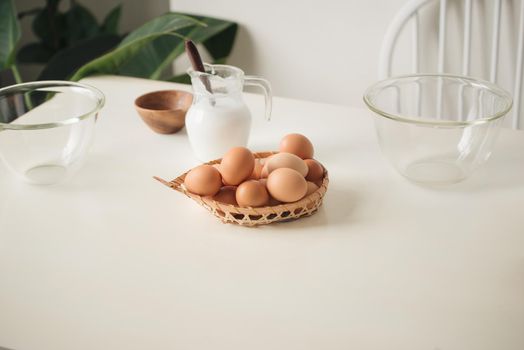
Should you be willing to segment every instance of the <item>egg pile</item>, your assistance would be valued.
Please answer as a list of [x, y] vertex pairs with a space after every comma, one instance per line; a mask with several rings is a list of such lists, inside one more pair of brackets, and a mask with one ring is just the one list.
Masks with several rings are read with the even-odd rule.
[[229, 150], [224, 156], [220, 164], [208, 165], [201, 165], [188, 172], [184, 180], [184, 185], [189, 192], [203, 196], [211, 196], [214, 200], [224, 203], [244, 207], [254, 207], [273, 206], [282, 203], [290, 203], [298, 201], [317, 190], [322, 183], [324, 172], [323, 166], [313, 158], [314, 154], [314, 147], [308, 138], [300, 134], [288, 134], [280, 142], [279, 152], [265, 159], [256, 159], [249, 149], [242, 147], [236, 147]]

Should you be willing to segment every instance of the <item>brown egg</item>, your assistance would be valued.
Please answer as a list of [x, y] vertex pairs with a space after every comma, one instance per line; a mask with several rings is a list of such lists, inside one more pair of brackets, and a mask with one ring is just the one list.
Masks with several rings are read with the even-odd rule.
[[250, 178], [251, 179], [257, 180], [261, 178], [261, 174], [263, 166], [260, 161], [259, 159], [255, 159], [254, 168]]
[[223, 186], [213, 198], [216, 201], [221, 202], [226, 204], [237, 205], [236, 196], [236, 191], [237, 187], [233, 186]]
[[[281, 204], [281, 202], [277, 200], [270, 195], [269, 198], [269, 200], [267, 204], [269, 206], [275, 206]], [[258, 180], [261, 184], [263, 184], [266, 188], [267, 190], [267, 178], [262, 178]]]
[[272, 155], [266, 158], [262, 158], [261, 157], [260, 162], [262, 166], [262, 170], [261, 173], [260, 178], [267, 178], [268, 174], [267, 164], [269, 161], [274, 155]]
[[298, 171], [288, 168], [279, 168], [270, 173], [267, 180], [267, 188], [271, 196], [282, 202], [294, 202], [304, 197], [307, 191], [307, 184], [305, 179]]
[[268, 176], [268, 168], [267, 161], [265, 165], [263, 165], [263, 166], [260, 177], [261, 179], [263, 178], [267, 178]]
[[313, 182], [323, 178], [324, 170], [321, 164], [317, 161], [313, 159], [307, 159], [303, 161], [305, 162], [305, 163], [308, 167], [308, 171], [306, 176], [306, 180]]
[[[220, 167], [220, 163], [216, 163], [218, 164], [212, 164], [212, 168], [213, 167], [219, 171], [221, 174]], [[222, 182], [223, 186], [227, 186], [230, 185], [226, 183], [223, 177], [222, 178]]]
[[307, 181], [307, 189], [306, 196], [310, 195], [311, 194], [317, 190], [318, 190], [319, 186], [318, 186], [314, 183], [310, 181]]
[[263, 184], [256, 180], [249, 180], [240, 184], [237, 189], [236, 194], [236, 200], [239, 205], [245, 207], [258, 207], [267, 205], [269, 200], [269, 196], [268, 192], [266, 188]]
[[294, 154], [303, 159], [309, 159], [313, 158], [314, 153], [314, 149], [312, 143], [308, 138], [303, 135], [299, 134], [288, 134], [281, 140], [280, 145], [280, 152], [285, 152]]
[[267, 171], [268, 175], [276, 169], [281, 168], [288, 168], [293, 169], [300, 173], [301, 175], [305, 177], [308, 171], [308, 168], [306, 164], [302, 159], [295, 155], [290, 153], [282, 152], [284, 153], [279, 153], [272, 156], [268, 161], [265, 167], [267, 167]]
[[[218, 163], [216, 164], [211, 165], [218, 170], [220, 173], [220, 163]], [[223, 186], [227, 186], [230, 185], [226, 183], [223, 177], [222, 178], [222, 182]]]
[[222, 181], [221, 176], [218, 170], [212, 166], [208, 165], [201, 165], [189, 171], [184, 180], [184, 183], [188, 191], [192, 193], [204, 196], [214, 196], [220, 189], [222, 185]]
[[224, 183], [230, 185], [238, 185], [250, 177], [253, 172], [255, 160], [254, 156], [247, 148], [241, 147], [234, 147], [227, 152], [222, 159], [220, 166], [220, 171], [224, 180]]

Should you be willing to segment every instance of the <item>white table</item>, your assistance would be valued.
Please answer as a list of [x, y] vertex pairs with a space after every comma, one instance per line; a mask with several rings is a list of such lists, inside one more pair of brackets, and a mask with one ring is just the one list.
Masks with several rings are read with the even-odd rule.
[[317, 157], [329, 169], [331, 182], [322, 210], [310, 218], [255, 229], [223, 224], [187, 198], [157, 183], [151, 176], [173, 178], [195, 165], [185, 131], [165, 137], [148, 130], [133, 109], [133, 98], [147, 91], [181, 86], [160, 82], [118, 77], [98, 77], [85, 80], [105, 92], [108, 100], [97, 125], [97, 135], [87, 164], [71, 182], [52, 187], [36, 187], [17, 182], [0, 166], [0, 346], [21, 350], [180, 349], [329, 349], [524, 350], [524, 131], [503, 130], [491, 161], [464, 183], [442, 190], [423, 188], [406, 181], [387, 164], [378, 149], [370, 113], [362, 109], [275, 98], [273, 120], [267, 124], [262, 117], [263, 100], [259, 95], [245, 95], [255, 118], [250, 147], [258, 151], [275, 149], [279, 139], [288, 132], [300, 132], [310, 137], [316, 146]]

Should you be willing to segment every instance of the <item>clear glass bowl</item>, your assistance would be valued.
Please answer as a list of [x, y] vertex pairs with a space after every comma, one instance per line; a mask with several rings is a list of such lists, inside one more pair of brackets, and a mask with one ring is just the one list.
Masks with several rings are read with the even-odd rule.
[[97, 89], [84, 84], [64, 81], [41, 81], [14, 85], [0, 89], [0, 155], [6, 165], [14, 173], [29, 183], [38, 184], [53, 184], [68, 178], [82, 165], [92, 141], [97, 114], [104, 104], [104, 95]]
[[464, 180], [480, 165], [490, 157], [503, 118], [512, 108], [512, 99], [509, 93], [491, 83], [467, 77], [447, 75], [431, 75], [427, 74], [395, 77], [376, 83], [365, 92], [364, 101], [371, 111], [376, 112], [375, 124], [380, 146], [386, 157], [401, 174], [415, 182], [433, 185], [449, 184]]

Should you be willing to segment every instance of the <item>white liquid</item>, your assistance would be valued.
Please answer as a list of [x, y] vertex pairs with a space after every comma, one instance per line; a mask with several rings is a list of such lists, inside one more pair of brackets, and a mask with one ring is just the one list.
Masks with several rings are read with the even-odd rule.
[[222, 157], [230, 148], [238, 146], [246, 146], [249, 138], [251, 123], [251, 118], [250, 111], [240, 98], [229, 97], [219, 97], [215, 99], [215, 105], [212, 105], [208, 99], [202, 99], [191, 106], [187, 113], [185, 122], [191, 146], [196, 156], [200, 161], [205, 162]]

